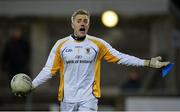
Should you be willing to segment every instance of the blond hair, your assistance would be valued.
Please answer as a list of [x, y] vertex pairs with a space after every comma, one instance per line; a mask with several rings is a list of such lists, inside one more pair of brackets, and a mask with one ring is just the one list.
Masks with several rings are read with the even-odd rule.
[[71, 18], [71, 22], [73, 22], [75, 17], [78, 15], [87, 15], [89, 20], [90, 20], [90, 13], [87, 11], [83, 9], [80, 9], [76, 11], [72, 14]]

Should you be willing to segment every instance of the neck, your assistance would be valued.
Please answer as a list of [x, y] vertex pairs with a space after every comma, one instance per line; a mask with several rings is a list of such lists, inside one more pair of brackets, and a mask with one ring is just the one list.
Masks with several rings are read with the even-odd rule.
[[86, 35], [82, 37], [79, 37], [74, 34], [71, 34], [71, 36], [72, 36], [74, 40], [81, 41], [83, 41], [86, 37]]

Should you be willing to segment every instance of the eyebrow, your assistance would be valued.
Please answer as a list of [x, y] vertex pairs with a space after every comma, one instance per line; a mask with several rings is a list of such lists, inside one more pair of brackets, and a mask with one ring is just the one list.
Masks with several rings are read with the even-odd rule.
[[[76, 19], [78, 20], [82, 20], [82, 18], [78, 18], [80, 19]], [[84, 20], [88, 20], [86, 17]]]

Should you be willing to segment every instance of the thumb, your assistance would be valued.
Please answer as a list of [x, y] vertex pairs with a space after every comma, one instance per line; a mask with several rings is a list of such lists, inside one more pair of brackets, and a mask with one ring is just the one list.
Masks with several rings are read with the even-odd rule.
[[18, 97], [22, 97], [22, 95], [20, 94], [18, 94]]
[[155, 59], [159, 61], [162, 60], [162, 57], [160, 56], [156, 57]]

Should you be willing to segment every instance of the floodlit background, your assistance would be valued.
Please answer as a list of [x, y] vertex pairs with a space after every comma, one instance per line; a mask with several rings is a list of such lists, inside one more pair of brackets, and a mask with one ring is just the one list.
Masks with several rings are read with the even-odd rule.
[[[59, 103], [57, 99], [57, 95], [59, 82], [59, 78], [58, 74], [52, 79], [40, 86], [25, 98], [18, 98], [13, 96], [10, 89], [10, 81], [12, 76], [17, 72], [22, 72], [28, 74], [33, 80], [43, 67], [45, 63], [50, 50], [57, 40], [69, 35], [73, 33], [71, 26], [71, 20], [70, 20], [72, 13], [78, 9], [87, 9], [91, 14], [91, 20], [90, 29], [88, 34], [96, 36], [105, 40], [111, 44], [115, 48], [121, 52], [136, 56], [143, 59], [149, 59], [156, 56], [162, 56], [164, 61], [170, 61], [176, 65], [174, 67], [167, 77], [162, 78], [161, 69], [155, 69], [144, 67], [130, 67], [109, 63], [102, 61], [101, 76], [102, 97], [99, 101], [99, 110], [150, 110], [148, 111], [157, 110], [180, 110], [180, 68], [180, 4], [178, 0], [96, 0], [12, 0], [1, 0], [0, 3], [0, 71], [0, 110], [59, 110]], [[113, 11], [118, 18], [110, 17], [110, 21], [118, 20], [114, 27], [113, 26], [107, 27], [102, 22], [102, 16], [104, 12], [109, 10]], [[26, 40], [17, 45], [16, 39], [9, 41], [12, 36], [17, 37], [21, 35]], [[22, 56], [18, 54], [22, 52]]]

